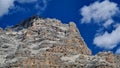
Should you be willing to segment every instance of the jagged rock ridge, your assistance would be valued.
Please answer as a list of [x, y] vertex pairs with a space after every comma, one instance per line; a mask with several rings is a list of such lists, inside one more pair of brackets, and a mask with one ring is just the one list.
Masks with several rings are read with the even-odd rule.
[[115, 56], [110, 52], [102, 52], [94, 56], [91, 55], [91, 51], [90, 50], [85, 43], [80, 34], [74, 22], [70, 22], [69, 24], [62, 24], [62, 22], [60, 20], [47, 18], [45, 19], [41, 18], [37, 16], [34, 16], [13, 27], [9, 28], [5, 30], [0, 29], [0, 68], [118, 68], [120, 67], [119, 62], [120, 64], [120, 60], [119, 56]]

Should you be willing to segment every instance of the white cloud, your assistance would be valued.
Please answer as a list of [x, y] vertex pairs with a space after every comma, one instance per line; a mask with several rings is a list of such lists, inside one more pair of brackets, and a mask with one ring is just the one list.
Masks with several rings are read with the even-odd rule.
[[0, 17], [1, 17], [6, 14], [8, 14], [9, 10], [13, 5], [14, 7], [14, 0], [0, 0]]
[[37, 0], [16, 0], [17, 2], [22, 3], [30, 3], [37, 2]]
[[[30, 10], [28, 6], [28, 9], [26, 6], [26, 8], [19, 6], [21, 5], [17, 5], [13, 2], [18, 2], [22, 4], [30, 3], [28, 4], [34, 3], [33, 6], [33, 10], [36, 10], [37, 11], [36, 14], [40, 14], [45, 10], [48, 5], [48, 2], [53, 0], [0, 0], [0, 17], [1, 17], [6, 14], [10, 14], [20, 11], [26, 11]], [[10, 11], [11, 8], [13, 11], [11, 12]], [[16, 11], [14, 11], [14, 10], [18, 10]], [[41, 6], [41, 4], [42, 4], [42, 5]]]
[[35, 13], [40, 14], [41, 14], [46, 8], [48, 5], [49, 1], [53, 1], [51, 0], [15, 0], [18, 2], [22, 4], [30, 3], [28, 4], [34, 3], [33, 7], [35, 7], [33, 9], [38, 11]]
[[114, 53], [119, 54], [120, 54], [120, 47], [119, 50], [118, 48], [116, 52]]
[[35, 5], [35, 7], [36, 9], [45, 10], [45, 9], [47, 6], [49, 0], [42, 0], [39, 2], [43, 5], [41, 6], [39, 3]]
[[[41, 11], [42, 9], [42, 11], [46, 9], [47, 6], [49, 1], [52, 1], [50, 0], [16, 0], [17, 2], [25, 4], [23, 3], [32, 3], [36, 2], [34, 6], [36, 10], [37, 9]], [[41, 4], [42, 4], [42, 5], [41, 6]]]
[[111, 24], [112, 22], [113, 24], [112, 20], [113, 22], [112, 18], [118, 11], [119, 13], [119, 8], [118, 8], [116, 3], [112, 2], [108, 1], [110, 0], [104, 0], [106, 1], [98, 2], [98, 1], [88, 6], [84, 6], [81, 10], [81, 14], [83, 17], [81, 20], [82, 23], [91, 23], [89, 22], [94, 21], [96, 23], [100, 24], [102, 22], [108, 22], [103, 25], [102, 23], [103, 27], [104, 25], [107, 26]]
[[[113, 18], [115, 16], [118, 14], [119, 14], [120, 11], [117, 3], [112, 2], [108, 0], [105, 0], [101, 2], [97, 1], [92, 4], [91, 4], [87, 6], [85, 6], [82, 8], [81, 8], [80, 12], [81, 10], [82, 20], [81, 18], [81, 23], [95, 23], [99, 25], [100, 27], [98, 31], [97, 30], [96, 35], [93, 41], [93, 45], [94, 44], [99, 47], [106, 49], [112, 49], [117, 46], [120, 42], [120, 25], [117, 23], [116, 22]], [[112, 27], [117, 29], [113, 30], [112, 31], [111, 33], [107, 33], [109, 32], [105, 30], [107, 27], [107, 30], [109, 26], [114, 26]]]
[[115, 22], [111, 19], [109, 19], [102, 25], [106, 28], [112, 24], [113, 23]]
[[[49, 2], [53, 0], [40, 0], [39, 3], [38, 2], [35, 6], [35, 9], [38, 10], [37, 14], [39, 14], [43, 12], [43, 10], [44, 12], [47, 7]], [[42, 5], [41, 6], [41, 4], [42, 4]]]
[[112, 49], [117, 46], [118, 43], [119, 45], [120, 41], [120, 26], [117, 27], [117, 28], [110, 33], [107, 32], [107, 31], [103, 34], [95, 37], [94, 40], [94, 44], [99, 47], [107, 49]]
[[113, 24], [113, 27], [116, 28], [120, 26], [120, 23], [117, 23]]

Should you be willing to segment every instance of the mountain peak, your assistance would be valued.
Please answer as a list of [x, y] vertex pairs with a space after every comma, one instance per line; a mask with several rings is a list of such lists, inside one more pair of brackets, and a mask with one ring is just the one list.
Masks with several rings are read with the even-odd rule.
[[43, 18], [38, 15], [34, 15], [24, 20], [16, 25], [11, 28], [13, 29], [18, 30], [22, 30], [20, 29], [31, 27], [35, 19], [36, 20], [41, 18]]
[[40, 17], [35, 15], [25, 20], [21, 23], [13, 27], [9, 30], [3, 31], [5, 30], [0, 29], [0, 68], [42, 68], [119, 68], [119, 65], [120, 61], [119, 56], [114, 56], [114, 54], [110, 52], [101, 52], [94, 56], [91, 55], [91, 51], [90, 50], [85, 43], [78, 30], [74, 22], [70, 22], [69, 24], [63, 24], [60, 20], [48, 18], [45, 19], [41, 18]]

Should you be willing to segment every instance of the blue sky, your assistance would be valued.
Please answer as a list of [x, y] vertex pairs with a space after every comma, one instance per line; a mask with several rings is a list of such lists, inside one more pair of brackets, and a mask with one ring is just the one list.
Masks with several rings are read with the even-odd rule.
[[120, 4], [119, 0], [0, 0], [0, 27], [5, 28], [5, 27], [14, 25], [31, 16], [36, 14], [45, 18], [56, 18], [60, 20], [64, 23], [69, 23], [70, 21], [74, 21], [76, 24], [81, 34], [89, 48], [91, 49], [93, 54], [95, 54], [99, 52], [100, 51], [113, 51], [113, 53], [120, 54], [120, 33], [120, 19], [119, 21], [120, 15]]

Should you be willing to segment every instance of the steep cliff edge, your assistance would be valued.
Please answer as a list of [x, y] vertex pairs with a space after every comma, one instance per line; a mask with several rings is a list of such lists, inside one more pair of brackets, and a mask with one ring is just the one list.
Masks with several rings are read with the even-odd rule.
[[38, 16], [34, 16], [13, 27], [3, 30], [1, 27], [0, 30], [0, 68], [118, 68], [120, 67], [119, 62], [120, 64], [120, 58], [119, 56], [115, 56], [110, 52], [101, 52], [94, 56], [91, 55], [91, 51], [90, 50], [85, 43], [80, 34], [74, 22], [70, 22], [69, 24], [62, 24], [62, 22], [60, 20], [47, 18], [45, 19], [41, 18]]

